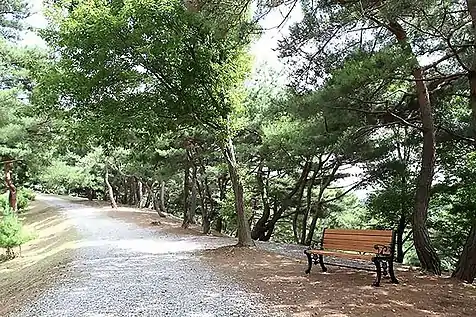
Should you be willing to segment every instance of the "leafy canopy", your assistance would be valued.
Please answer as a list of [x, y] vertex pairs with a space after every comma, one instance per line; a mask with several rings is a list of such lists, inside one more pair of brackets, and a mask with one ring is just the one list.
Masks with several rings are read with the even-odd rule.
[[242, 81], [250, 68], [246, 52], [249, 39], [246, 32], [247, 24], [232, 25], [227, 31], [216, 27], [220, 20], [210, 18], [210, 14], [188, 11], [181, 1], [173, 0], [154, 1], [150, 0], [105, 2], [98, 0], [82, 1], [71, 7], [68, 16], [62, 16], [63, 6], [53, 7], [50, 15], [52, 20], [59, 25], [59, 29], [51, 29], [45, 34], [52, 47], [56, 48], [59, 60], [44, 77], [45, 84], [41, 92], [49, 91], [50, 98], [43, 96], [43, 102], [55, 104], [59, 100], [60, 108], [66, 111], [71, 118], [82, 123], [83, 130], [99, 136], [106, 141], [115, 141], [122, 144], [129, 142], [132, 136], [144, 139], [183, 125], [205, 124], [220, 129], [227, 126], [228, 115], [241, 98]]

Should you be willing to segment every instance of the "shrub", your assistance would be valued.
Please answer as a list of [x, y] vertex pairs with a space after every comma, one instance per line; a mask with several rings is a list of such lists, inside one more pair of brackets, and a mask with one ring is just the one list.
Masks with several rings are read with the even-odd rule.
[[30, 189], [26, 188], [21, 188], [18, 193], [20, 195], [24, 197], [29, 201], [34, 201], [36, 199], [36, 195], [34, 191]]
[[27, 209], [29, 204], [29, 200], [24, 196], [20, 194], [20, 191], [17, 195], [17, 205], [18, 211], [24, 211]]
[[8, 210], [9, 208], [8, 193], [1, 195], [0, 196], [0, 215], [2, 215], [4, 211]]
[[[35, 198], [35, 194], [32, 190], [23, 188], [19, 188], [17, 192], [17, 207], [19, 211], [23, 211], [27, 209], [29, 205], [29, 202], [34, 200]], [[9, 209], [8, 192], [6, 192], [6, 193], [0, 196], [0, 210], [5, 210]]]
[[9, 209], [6, 210], [4, 210], [2, 218], [0, 220], [0, 248], [6, 249], [6, 260], [11, 259], [15, 257], [15, 252], [14, 254], [13, 248], [20, 246], [34, 237], [25, 231], [21, 222], [15, 214]]

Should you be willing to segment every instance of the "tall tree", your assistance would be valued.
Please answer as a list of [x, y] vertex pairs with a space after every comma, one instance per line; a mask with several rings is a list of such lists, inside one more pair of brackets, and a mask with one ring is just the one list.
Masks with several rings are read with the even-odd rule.
[[[453, 277], [472, 283], [476, 277], [476, 219], [474, 219], [462, 252], [453, 275]], [[469, 101], [471, 110], [471, 114], [472, 138], [476, 141], [476, 1], [472, 0], [466, 0], [468, 12], [471, 18], [472, 38], [472, 59], [470, 67], [466, 67], [468, 70], [468, 75], [470, 95]]]
[[79, 119], [105, 143], [112, 145], [127, 143], [130, 138], [123, 135], [147, 138], [155, 136], [167, 130], [191, 126], [204, 125], [212, 129], [219, 137], [224, 157], [227, 163], [235, 194], [239, 245], [252, 245], [243, 202], [243, 189], [232, 139], [234, 134], [233, 113], [235, 108], [240, 106], [242, 84], [249, 67], [246, 54], [250, 37], [246, 19], [249, 1], [205, 3], [197, 10], [188, 10], [180, 0], [160, 1], [145, 0], [106, 3], [102, 1], [82, 1], [66, 8], [70, 13], [67, 17], [60, 14], [65, 8], [56, 6], [56, 14], [51, 15], [52, 21], [58, 28], [51, 28], [45, 35], [52, 47], [60, 53], [61, 59], [52, 69], [52, 73], [44, 77], [51, 83], [43, 88], [44, 96], [49, 94], [61, 96], [59, 107], [67, 107], [70, 117]]
[[[292, 40], [286, 39], [281, 44], [282, 57], [289, 57], [291, 61], [298, 69], [295, 84], [302, 92], [320, 86], [319, 76], [327, 76], [334, 70], [345, 65], [347, 57], [355, 55], [371, 60], [381, 52], [392, 51], [396, 59], [402, 64], [397, 68], [390, 59], [373, 60], [382, 67], [370, 78], [376, 78], [374, 82], [366, 82], [368, 89], [356, 94], [364, 99], [354, 99], [352, 106], [358, 112], [366, 114], [381, 122], [386, 114], [394, 121], [420, 129], [422, 136], [421, 164], [414, 204], [413, 223], [413, 233], [418, 256], [424, 269], [437, 274], [441, 272], [438, 255], [432, 246], [426, 224], [430, 194], [435, 164], [435, 127], [428, 80], [424, 73], [425, 69], [418, 61], [419, 54], [430, 47], [438, 46], [424, 32], [420, 32], [411, 26], [424, 24], [427, 18], [419, 12], [436, 9], [438, 5], [432, 2], [423, 2], [409, 6], [407, 2], [395, 1], [376, 2], [372, 1], [321, 1], [313, 2], [303, 1], [304, 19], [291, 34]], [[416, 99], [417, 113], [420, 119], [416, 126], [406, 119], [415, 120], [414, 113], [407, 117], [408, 111], [403, 116], [399, 114], [402, 102], [397, 101], [398, 95], [405, 103], [407, 94]], [[351, 67], [345, 70], [347, 77], [355, 76], [359, 79], [367, 69], [365, 64], [358, 66], [354, 64], [360, 70], [356, 72]], [[334, 108], [349, 109], [349, 98], [340, 95], [334, 99], [347, 99], [346, 104], [337, 104]], [[389, 87], [392, 82], [397, 86], [402, 85], [406, 91], [403, 95]], [[408, 83], [411, 78], [405, 78], [411, 74], [413, 82], [413, 93]], [[389, 88], [385, 95], [379, 96], [374, 94]], [[299, 61], [294, 57], [302, 54], [304, 59]], [[416, 9], [420, 14], [410, 14]], [[318, 53], [322, 58], [315, 58]], [[390, 124], [387, 119], [383, 124]]]
[[9, 193], [9, 200], [10, 206], [15, 212], [17, 208], [17, 189], [15, 185], [16, 178], [15, 174], [16, 170], [15, 165], [32, 153], [32, 142], [39, 129], [38, 122], [28, 102], [33, 84], [30, 72], [42, 62], [42, 56], [38, 52], [19, 47], [16, 42], [20, 33], [24, 28], [23, 21], [28, 15], [28, 6], [26, 1], [16, 0], [5, 0], [0, 5], [0, 129], [1, 133], [0, 140], [0, 161], [3, 165], [5, 185]]

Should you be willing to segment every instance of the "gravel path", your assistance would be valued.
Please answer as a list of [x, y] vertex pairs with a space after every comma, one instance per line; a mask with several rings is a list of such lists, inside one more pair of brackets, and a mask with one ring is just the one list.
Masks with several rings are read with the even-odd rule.
[[210, 237], [187, 237], [168, 234], [140, 228], [138, 226], [109, 218], [93, 208], [51, 196], [38, 196], [49, 204], [57, 206], [73, 220], [77, 229], [82, 237], [73, 261], [61, 269], [65, 272], [54, 288], [45, 291], [38, 299], [11, 316], [49, 316], [53, 317], [66, 316], [205, 316], [286, 316], [285, 313], [272, 312], [270, 305], [258, 294], [249, 293], [229, 278], [218, 273], [195, 257], [192, 252], [207, 247], [217, 247], [224, 244], [227, 240]]

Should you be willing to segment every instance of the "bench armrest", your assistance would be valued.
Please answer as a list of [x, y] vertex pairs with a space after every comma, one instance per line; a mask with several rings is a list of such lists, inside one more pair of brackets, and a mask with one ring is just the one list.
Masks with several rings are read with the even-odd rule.
[[318, 249], [319, 250], [323, 249], [322, 246], [322, 242], [320, 241], [319, 241], [312, 243], [308, 248], [308, 250], [314, 249]]
[[376, 249], [376, 254], [379, 256], [387, 256], [391, 255], [392, 251], [390, 246], [386, 245], [379, 244], [375, 244], [374, 247], [375, 251]]

